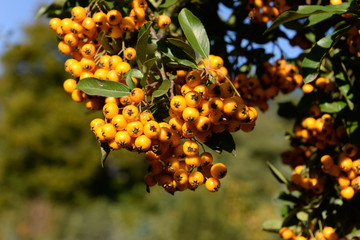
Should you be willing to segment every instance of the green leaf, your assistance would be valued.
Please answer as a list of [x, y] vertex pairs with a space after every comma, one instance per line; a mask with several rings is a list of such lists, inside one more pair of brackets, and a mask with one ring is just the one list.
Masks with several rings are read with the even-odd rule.
[[184, 10], [183, 8], [178, 16], [178, 18], [181, 28], [190, 44], [199, 54], [200, 56], [204, 58], [208, 58], [209, 57], [210, 49], [210, 43], [205, 29], [203, 25], [199, 19], [191, 13], [188, 9], [184, 8]]
[[176, 3], [178, 1], [176, 0], [165, 0], [165, 2], [161, 4], [158, 8], [160, 9], [164, 9], [170, 7]]
[[154, 98], [162, 96], [168, 92], [170, 85], [170, 81], [166, 79], [165, 81], [164, 79], [158, 89], [154, 91], [152, 95]]
[[296, 197], [290, 193], [282, 192], [281, 192], [278, 198], [279, 200], [293, 203], [299, 203], [300, 201], [301, 200], [297, 197]]
[[346, 124], [347, 131], [348, 135], [352, 135], [354, 132], [358, 130], [359, 126], [359, 122], [357, 121], [347, 121]]
[[282, 226], [282, 220], [276, 219], [272, 219], [265, 221], [262, 225], [262, 229], [265, 231], [273, 232], [278, 233]]
[[[352, 100], [354, 96], [354, 95], [353, 91], [351, 87], [350, 80], [347, 74], [347, 71], [343, 62], [339, 59], [340, 61], [337, 62], [338, 65], [334, 66], [334, 71], [336, 72], [335, 77], [335, 81], [337, 85], [339, 90], [346, 100], [348, 106], [350, 110], [353, 110], [354, 108], [354, 104]], [[340, 71], [339, 69], [340, 67]]]
[[142, 79], [143, 77], [143, 75], [140, 70], [136, 69], [131, 69], [126, 73], [125, 78], [126, 76], [126, 83], [127, 85], [130, 89], [131, 90], [136, 87], [136, 85], [132, 79], [132, 77], [134, 77], [138, 79]]
[[111, 54], [116, 54], [112, 47], [109, 43], [109, 39], [106, 35], [105, 31], [101, 31], [98, 38], [101, 42], [102, 46], [106, 51], [107, 52]]
[[103, 80], [95, 78], [86, 78], [79, 81], [76, 88], [81, 90], [87, 94], [89, 95], [93, 95], [107, 97], [120, 97], [129, 95], [129, 88], [125, 85], [119, 82], [112, 81], [108, 80]]
[[104, 2], [106, 5], [109, 11], [110, 10], [115, 8], [114, 3], [115, 2], [109, 1], [104, 1]]
[[145, 86], [146, 80], [148, 76], [148, 72], [150, 71], [152, 67], [155, 63], [157, 59], [158, 58], [152, 58], [147, 60], [143, 63], [142, 68], [142, 70], [143, 76], [140, 83], [141, 86]]
[[101, 154], [101, 164], [103, 168], [104, 166], [104, 165], [106, 161], [107, 157], [108, 157], [111, 150], [107, 142], [101, 142], [100, 146]]
[[35, 19], [38, 19], [42, 16], [48, 11], [49, 7], [50, 6], [41, 6], [38, 11], [36, 15]]
[[269, 162], [267, 160], [267, 164], [272, 173], [275, 177], [280, 183], [287, 184], [288, 186], [289, 182], [288, 181], [278, 169]]
[[151, 22], [147, 22], [149, 23], [146, 23], [141, 27], [139, 31], [138, 36], [136, 47], [136, 51], [137, 57], [136, 57], [139, 68], [141, 68], [143, 64], [146, 60], [147, 54], [148, 41], [149, 35], [151, 28], [152, 23]]
[[211, 139], [205, 143], [207, 146], [216, 151], [220, 153], [224, 150], [228, 152], [233, 154], [235, 157], [236, 153], [235, 150], [236, 146], [234, 140], [232, 136], [228, 131], [225, 131], [221, 133], [216, 133], [212, 135]]
[[334, 102], [327, 102], [320, 104], [320, 106], [321, 112], [330, 113], [337, 113], [344, 109], [347, 105], [347, 103], [342, 101], [336, 101]]
[[304, 27], [309, 27], [317, 24], [327, 19], [331, 18], [335, 16], [337, 16], [340, 14], [331, 13], [333, 12], [329, 13], [325, 12], [327, 13], [323, 13], [312, 15], [309, 16], [307, 22], [306, 22]]
[[281, 216], [284, 217], [288, 216], [289, 214], [292, 210], [292, 208], [288, 205], [283, 205], [281, 208]]
[[169, 110], [170, 106], [168, 100], [167, 102], [163, 102], [159, 104], [154, 104], [151, 108], [150, 110], [153, 115], [156, 121], [157, 120], [159, 122], [168, 117], [169, 117]]
[[305, 57], [302, 63], [302, 72], [304, 79], [304, 83], [308, 83], [316, 79], [317, 78], [322, 61], [329, 50], [341, 36], [344, 32], [350, 28], [352, 26], [346, 26], [346, 27], [336, 31], [331, 34], [320, 39], [307, 55]]
[[153, 7], [157, 9], [161, 4], [162, 0], [149, 0], [149, 4], [150, 2], [153, 6]]
[[197, 68], [197, 66], [195, 60], [190, 57], [180, 48], [168, 42], [159, 42], [158, 44], [158, 48], [165, 56], [178, 63], [182, 65], [187, 66], [193, 68]]
[[307, 17], [311, 15], [325, 13], [342, 13], [346, 12], [350, 5], [348, 2], [336, 5], [328, 5], [324, 6], [318, 5], [301, 5], [284, 12], [275, 19], [272, 24], [264, 33], [265, 34], [271, 31], [276, 28], [282, 24], [293, 21], [299, 19]]
[[69, 9], [66, 8], [65, 4], [69, 2], [66, 0], [55, 0], [52, 4], [47, 7], [41, 7], [38, 12], [36, 16], [36, 18], [40, 17], [42, 15], [47, 14], [47, 17], [51, 18], [54, 17], [58, 17], [62, 18], [67, 17], [70, 13]]
[[183, 41], [179, 39], [175, 38], [167, 38], [167, 42], [168, 41], [172, 44], [182, 49], [185, 54], [195, 61], [196, 59], [196, 55], [193, 48], [190, 45]]

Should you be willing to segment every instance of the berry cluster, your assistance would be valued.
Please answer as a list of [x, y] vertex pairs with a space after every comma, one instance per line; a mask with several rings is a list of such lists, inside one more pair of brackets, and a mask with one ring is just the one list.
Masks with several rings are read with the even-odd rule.
[[339, 145], [341, 140], [346, 137], [346, 133], [345, 128], [341, 125], [335, 122], [335, 119], [329, 114], [323, 114], [320, 116], [317, 115], [322, 113], [317, 105], [313, 105], [311, 109], [313, 114], [314, 117], [307, 117], [302, 120], [300, 124], [295, 126], [294, 129], [295, 138], [301, 142], [307, 145], [315, 146], [321, 150], [325, 149], [330, 146], [331, 147]]
[[[146, 83], [141, 88], [137, 78], [131, 77], [134, 86], [129, 86], [129, 80], [125, 76], [131, 68], [139, 71], [135, 62], [137, 55], [135, 48], [125, 46], [132, 45], [133, 39], [126, 34], [134, 33], [147, 22], [145, 14], [148, 3], [144, 0], [133, 0], [129, 16], [124, 17], [120, 11], [113, 9], [106, 13], [102, 11], [93, 13], [90, 8], [76, 7], [71, 10], [71, 18], [60, 19], [56, 18], [50, 19], [50, 26], [60, 36], [59, 51], [73, 56], [65, 62], [65, 71], [75, 77], [65, 80], [63, 86], [66, 92], [71, 93], [72, 99], [76, 102], [85, 102], [85, 106], [92, 110], [102, 110], [104, 118], [93, 119], [90, 124], [91, 130], [99, 142], [113, 150], [125, 149], [131, 151], [145, 153], [149, 163], [148, 173], [145, 177], [145, 182], [148, 188], [157, 184], [163, 187], [167, 192], [172, 193], [189, 189], [194, 190], [202, 184], [211, 192], [217, 191], [220, 186], [220, 180], [228, 173], [225, 165], [221, 163], [213, 163], [213, 156], [203, 148], [203, 152], [199, 153], [199, 146], [209, 141], [214, 134], [219, 134], [225, 131], [234, 132], [241, 130], [248, 132], [253, 130], [257, 116], [257, 112], [252, 106], [247, 106], [239, 94], [235, 95], [236, 90], [228, 76], [228, 72], [221, 57], [211, 55], [200, 63], [197, 69], [177, 70], [164, 70], [168, 76], [177, 73], [168, 91], [169, 98], [165, 98], [154, 100], [152, 94], [159, 86], [165, 74], [155, 70], [150, 70], [147, 75]], [[132, 88], [128, 96], [116, 97], [105, 97], [94, 95], [88, 95], [77, 88], [78, 82], [88, 78], [93, 78], [109, 81], [119, 82]], [[163, 106], [168, 108], [168, 116], [155, 117], [152, 109], [160, 102], [168, 101]], [[172, 20], [166, 15], [161, 15], [156, 18], [158, 29], [168, 28]], [[104, 42], [110, 44], [113, 51], [121, 42], [121, 48], [115, 53], [108, 51]]]
[[[88, 95], [76, 88], [78, 81], [87, 78], [92, 77], [100, 79], [121, 82], [125, 84], [125, 75], [131, 68], [131, 61], [136, 58], [136, 50], [132, 47], [120, 47], [119, 53], [113, 54], [109, 54], [106, 48], [103, 44], [104, 36], [111, 37], [114, 41], [110, 43], [113, 48], [116, 48], [116, 39], [121, 39], [125, 38], [126, 34], [134, 32], [140, 29], [147, 22], [145, 11], [147, 8], [147, 4], [146, 0], [132, 0], [131, 10], [128, 16], [123, 17], [120, 11], [113, 9], [105, 13], [102, 11], [96, 12], [91, 16], [90, 6], [87, 8], [79, 7], [74, 7], [71, 11], [71, 18], [52, 18], [49, 23], [50, 27], [56, 32], [61, 40], [58, 45], [59, 52], [73, 56], [65, 62], [65, 71], [71, 74], [74, 78], [70, 78], [64, 81], [63, 86], [66, 92], [70, 93], [74, 102], [81, 102], [85, 101], [85, 106], [90, 109], [95, 110], [101, 109], [105, 102], [103, 97], [93, 96]], [[161, 15], [157, 17], [156, 21], [159, 28], [166, 28], [171, 24], [171, 19], [166, 15]], [[133, 81], [138, 81], [134, 77]]]
[[273, 1], [269, 0], [262, 1], [264, 0], [248, 0], [247, 5], [247, 7], [249, 11], [249, 15], [248, 15], [251, 21], [255, 23], [265, 24], [269, 21], [274, 21], [278, 16], [278, 15], [287, 10], [291, 7], [288, 5], [286, 0], [277, 0]]
[[311, 194], [320, 194], [324, 191], [325, 179], [318, 176], [314, 176], [308, 177], [303, 176], [305, 170], [304, 166], [300, 165], [296, 167], [295, 168], [291, 176], [291, 182], [299, 188], [307, 191]]
[[342, 147], [342, 151], [335, 159], [330, 155], [323, 155], [320, 160], [322, 164], [322, 168], [323, 172], [328, 174], [336, 178], [338, 184], [341, 189], [340, 194], [343, 198], [348, 199], [353, 198], [354, 194], [360, 190], [360, 160], [358, 154], [358, 147], [351, 143], [347, 143]]
[[303, 81], [302, 75], [297, 72], [295, 65], [291, 64], [287, 64], [284, 59], [279, 59], [273, 65], [267, 62], [263, 66], [263, 73], [260, 79], [256, 77], [247, 77], [247, 75], [243, 73], [238, 74], [233, 81], [233, 84], [239, 92], [247, 105], [259, 107], [262, 111], [266, 111], [268, 109], [268, 105], [267, 101], [274, 98], [280, 92], [286, 94], [294, 91], [296, 87], [300, 87]]
[[310, 236], [306, 237], [305, 236], [297, 235], [295, 231], [287, 227], [284, 227], [280, 229], [279, 233], [284, 240], [356, 240], [360, 239], [358, 237], [354, 237], [350, 239], [343, 237], [339, 237], [334, 228], [329, 226], [325, 226], [321, 231], [318, 231], [314, 234], [313, 232]]
[[313, 82], [304, 84], [302, 87], [303, 92], [306, 94], [310, 93], [315, 92], [319, 94], [323, 94], [323, 95], [327, 93], [332, 92], [335, 90], [336, 86], [334, 83], [327, 78], [325, 77], [319, 77]]
[[[360, 177], [358, 176], [360, 172], [360, 161], [358, 158], [358, 146], [349, 142], [348, 136], [344, 122], [340, 119], [341, 115], [327, 113], [323, 113], [319, 104], [322, 99], [326, 99], [326, 94], [336, 94], [336, 84], [324, 77], [319, 77], [312, 83], [304, 84], [302, 88], [305, 95], [315, 92], [313, 103], [308, 110], [308, 114], [300, 121], [295, 124], [293, 131], [294, 135], [291, 139], [291, 144], [295, 149], [287, 151], [282, 154], [283, 163], [290, 165], [294, 170], [291, 177], [291, 182], [298, 190], [303, 189], [310, 191], [316, 195], [323, 192], [326, 181], [332, 181], [337, 182], [339, 189], [336, 190], [341, 197], [348, 200], [352, 199], [354, 195], [360, 188]], [[328, 176], [335, 177], [332, 179]]]

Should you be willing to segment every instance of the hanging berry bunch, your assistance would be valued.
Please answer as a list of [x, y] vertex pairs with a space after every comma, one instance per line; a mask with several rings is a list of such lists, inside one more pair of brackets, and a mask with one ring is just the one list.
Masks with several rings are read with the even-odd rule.
[[[145, 182], [148, 188], [155, 185], [160, 185], [170, 193], [187, 189], [194, 190], [203, 184], [211, 193], [220, 189], [220, 180], [227, 175], [227, 167], [222, 163], [214, 163], [212, 154], [205, 150], [205, 146], [220, 151], [225, 150], [232, 152], [235, 146], [230, 133], [240, 131], [249, 132], [254, 128], [257, 115], [255, 108], [247, 105], [229, 78], [228, 72], [221, 57], [209, 54], [209, 41], [201, 22], [187, 9], [182, 10], [178, 19], [186, 38], [170, 38], [171, 18], [164, 14], [156, 15], [148, 9], [146, 0], [133, 0], [131, 5], [112, 9], [106, 4], [96, 2], [86, 7], [77, 6], [71, 9], [71, 18], [54, 18], [50, 20], [50, 27], [60, 36], [59, 51], [72, 57], [65, 61], [65, 70], [73, 76], [63, 82], [64, 90], [69, 93], [75, 102], [85, 102], [85, 107], [92, 110], [102, 110], [103, 118], [97, 118], [90, 122], [90, 127], [105, 152], [102, 161], [103, 163], [110, 151], [123, 149], [145, 154], [149, 164], [149, 172], [145, 177]], [[200, 28], [200, 32], [193, 31], [194, 26]], [[200, 57], [196, 58], [195, 50]], [[219, 138], [225, 141], [218, 142]]]

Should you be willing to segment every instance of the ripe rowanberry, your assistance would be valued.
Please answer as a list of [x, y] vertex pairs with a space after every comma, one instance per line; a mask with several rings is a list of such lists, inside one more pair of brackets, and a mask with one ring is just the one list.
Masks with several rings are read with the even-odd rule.
[[115, 136], [115, 141], [122, 147], [126, 147], [130, 145], [131, 141], [131, 137], [127, 131], [118, 131]]
[[106, 16], [107, 16], [107, 22], [111, 25], [116, 25], [120, 24], [120, 23], [122, 19], [122, 15], [118, 10], [114, 9], [108, 12]]
[[85, 18], [87, 13], [86, 12], [85, 8], [84, 8], [80, 6], [75, 6], [77, 7], [72, 8], [71, 13], [72, 19], [77, 22], [82, 22]]
[[161, 131], [160, 126], [156, 121], [151, 120], [151, 121], [146, 122], [144, 125], [144, 133], [148, 138], [153, 139], [157, 139]]
[[169, 27], [169, 26], [171, 23], [171, 18], [169, 16], [165, 15], [160, 15], [157, 19], [157, 24], [159, 27], [160, 28], [164, 29]]
[[186, 106], [186, 101], [184, 97], [179, 95], [178, 95], [176, 96], [175, 96], [171, 99], [170, 104], [171, 109], [172, 109], [177, 112], [183, 112], [187, 105]]
[[134, 138], [138, 137], [143, 134], [144, 128], [140, 121], [134, 121], [127, 124], [126, 130], [131, 137]]
[[190, 140], [186, 141], [183, 145], [183, 150], [185, 154], [185, 155], [189, 156], [193, 156], [198, 154], [199, 149], [199, 145], [194, 141], [193, 140]]
[[139, 115], [139, 111], [137, 107], [133, 105], [128, 105], [123, 108], [122, 114], [125, 118], [125, 119], [129, 121], [133, 121], [137, 119]]
[[211, 192], [217, 192], [219, 190], [220, 186], [220, 181], [217, 179], [213, 177], [211, 177], [206, 180], [205, 185], [206, 189]]
[[135, 59], [136, 55], [136, 50], [134, 49], [135, 48], [129, 47], [125, 49], [124, 53], [124, 57], [128, 60], [130, 61]]
[[117, 131], [121, 131], [125, 130], [127, 125], [127, 121], [126, 120], [122, 114], [116, 114], [118, 115], [114, 115], [111, 119], [111, 122], [115, 127]]
[[92, 120], [90, 124], [90, 128], [92, 132], [95, 132], [95, 129], [104, 125], [105, 123], [105, 121], [104, 120], [99, 118], [96, 118]]
[[138, 137], [135, 140], [135, 145], [138, 151], [140, 152], [144, 152], [150, 149], [151, 145], [151, 139], [149, 138], [145, 135], [142, 135]]
[[186, 93], [185, 98], [186, 103], [188, 107], [193, 107], [195, 108], [199, 106], [202, 98], [201, 97], [200, 93], [199, 93], [195, 91], [188, 91], [190, 92]]
[[72, 79], [68, 79], [64, 81], [63, 86], [64, 90], [69, 93], [72, 93], [75, 89], [77, 85], [77, 84], [76, 80]]
[[129, 95], [131, 100], [135, 103], [139, 103], [144, 100], [145, 94], [143, 90], [139, 88], [135, 88], [131, 90], [130, 95]]
[[113, 124], [109, 123], [107, 123], [102, 126], [102, 134], [104, 138], [105, 141], [109, 141], [114, 138], [115, 138], [116, 132], [117, 132]]
[[188, 181], [190, 185], [192, 188], [196, 188], [203, 184], [205, 180], [205, 178], [203, 174], [199, 171], [194, 171], [189, 174]]
[[183, 112], [182, 115], [183, 118], [185, 122], [194, 122], [199, 118], [200, 114], [197, 108], [190, 107], [186, 107]]
[[227, 172], [227, 167], [222, 163], [217, 163], [215, 164], [211, 167], [210, 172], [212, 176], [213, 177], [219, 179], [224, 178], [226, 176]]
[[108, 103], [103, 106], [103, 114], [107, 119], [111, 119], [115, 116], [119, 114], [119, 106], [118, 108], [117, 104], [113, 103]]

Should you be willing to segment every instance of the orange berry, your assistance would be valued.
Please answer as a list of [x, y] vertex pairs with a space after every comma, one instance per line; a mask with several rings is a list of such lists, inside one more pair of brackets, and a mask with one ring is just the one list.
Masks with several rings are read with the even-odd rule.
[[165, 15], [160, 15], [157, 19], [157, 24], [159, 27], [160, 28], [164, 29], [168, 27], [169, 27], [169, 26], [171, 23], [171, 18], [169, 16]]
[[139, 103], [144, 100], [144, 97], [145, 95], [143, 90], [139, 88], [135, 88], [130, 92], [130, 96], [129, 94], [131, 100], [135, 103]]
[[220, 186], [220, 181], [218, 179], [211, 177], [206, 180], [205, 185], [206, 189], [211, 192], [217, 192], [219, 190]]
[[124, 53], [124, 57], [128, 60], [130, 61], [131, 60], [135, 59], [136, 55], [136, 50], [134, 48], [130, 47], [129, 47], [125, 49]]
[[219, 179], [220, 179], [226, 176], [227, 172], [227, 168], [224, 164], [220, 163], [217, 163], [215, 164], [211, 167], [210, 172], [212, 176], [213, 177]]
[[345, 199], [349, 200], [354, 196], [355, 192], [353, 187], [349, 186], [345, 188], [343, 188], [340, 192], [341, 196]]
[[72, 93], [75, 89], [77, 85], [77, 84], [76, 80], [72, 79], [68, 79], [64, 81], [63, 86], [64, 90], [69, 93]]

